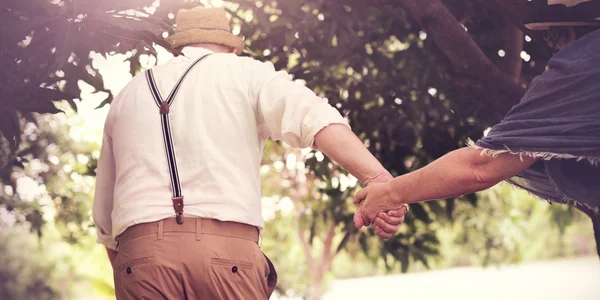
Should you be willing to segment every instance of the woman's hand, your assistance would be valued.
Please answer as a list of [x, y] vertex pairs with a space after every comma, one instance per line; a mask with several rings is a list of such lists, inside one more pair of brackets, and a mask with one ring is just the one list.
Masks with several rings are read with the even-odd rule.
[[381, 201], [371, 199], [386, 199], [390, 197], [391, 190], [388, 183], [392, 178], [391, 174], [390, 176], [384, 176], [378, 181], [372, 181], [366, 184], [366, 188], [358, 192], [354, 203], [358, 204], [358, 208], [354, 216], [355, 227], [360, 228], [373, 224], [376, 234], [380, 237], [385, 239], [389, 238], [396, 233], [404, 220], [404, 216], [408, 211], [408, 207], [403, 205], [395, 207], [389, 205], [383, 207], [380, 205]]
[[359, 207], [354, 217], [355, 226], [359, 228], [373, 224], [378, 235], [383, 238], [388, 238], [395, 233], [404, 219], [404, 215], [408, 212], [408, 205], [403, 204], [394, 193], [388, 181], [384, 183], [379, 182], [370, 184], [366, 187], [358, 192], [354, 201]]

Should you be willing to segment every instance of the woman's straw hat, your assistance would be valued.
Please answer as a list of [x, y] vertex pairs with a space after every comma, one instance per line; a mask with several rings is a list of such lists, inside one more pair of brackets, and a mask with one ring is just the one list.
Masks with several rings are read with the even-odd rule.
[[526, 23], [524, 26], [531, 30], [547, 30], [551, 27], [580, 26], [600, 26], [600, 0], [547, 0], [547, 5], [535, 16], [533, 21]]
[[222, 8], [208, 8], [202, 6], [191, 9], [182, 9], [177, 13], [176, 22], [176, 33], [170, 36], [165, 40], [174, 48], [178, 48], [186, 45], [202, 43], [213, 43], [228, 46], [234, 48], [239, 55], [241, 53], [245, 45], [243, 40], [231, 33], [229, 22], [226, 15], [226, 11]]

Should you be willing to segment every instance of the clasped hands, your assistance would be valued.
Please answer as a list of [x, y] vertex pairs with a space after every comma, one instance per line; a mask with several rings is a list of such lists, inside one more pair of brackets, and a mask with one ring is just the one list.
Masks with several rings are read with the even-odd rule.
[[365, 181], [365, 188], [359, 191], [356, 196], [354, 202], [358, 207], [354, 217], [354, 221], [356, 228], [360, 229], [364, 226], [368, 227], [373, 226], [376, 234], [382, 238], [387, 239], [396, 233], [404, 220], [405, 216], [409, 209], [408, 205], [402, 204], [397, 200], [389, 182], [393, 177], [388, 173], [386, 173]]

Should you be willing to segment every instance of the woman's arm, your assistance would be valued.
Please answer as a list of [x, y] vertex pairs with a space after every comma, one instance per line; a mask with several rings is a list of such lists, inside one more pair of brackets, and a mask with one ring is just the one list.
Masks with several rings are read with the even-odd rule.
[[486, 155], [482, 155], [482, 151], [471, 147], [466, 147], [449, 153], [428, 165], [416, 171], [398, 177], [386, 183], [373, 184], [357, 193], [355, 203], [361, 203], [360, 210], [356, 213], [361, 215], [364, 224], [357, 223], [356, 225], [368, 225], [373, 222], [380, 212], [398, 209], [405, 203], [412, 203], [458, 196], [487, 189], [502, 181], [515, 175], [530, 167], [536, 160], [535, 158], [507, 153], [493, 157]]

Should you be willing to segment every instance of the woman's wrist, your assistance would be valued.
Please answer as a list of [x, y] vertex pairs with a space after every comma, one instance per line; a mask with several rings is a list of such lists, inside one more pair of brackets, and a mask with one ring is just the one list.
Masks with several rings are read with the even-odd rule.
[[404, 194], [406, 194], [402, 192], [399, 177], [397, 177], [387, 182], [388, 186], [388, 195], [387, 199], [390, 199], [390, 205], [391, 205], [396, 209], [401, 207], [406, 203], [408, 203], [407, 199], [405, 199]]

